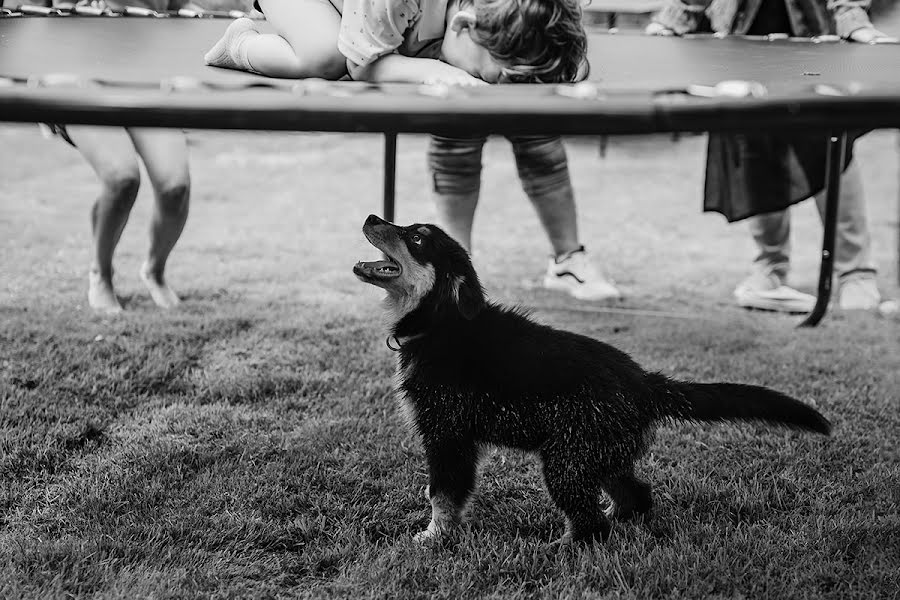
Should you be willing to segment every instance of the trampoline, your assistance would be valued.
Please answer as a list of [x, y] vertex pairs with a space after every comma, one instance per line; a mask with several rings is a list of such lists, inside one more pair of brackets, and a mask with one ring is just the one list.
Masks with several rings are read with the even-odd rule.
[[226, 21], [197, 13], [163, 14], [140, 11], [105, 17], [26, 9], [18, 11], [4, 10], [0, 20], [0, 121], [190, 128], [348, 132], [375, 132], [385, 134], [384, 217], [393, 220], [396, 135], [401, 133], [606, 135], [672, 132], [819, 132], [828, 139], [826, 210], [817, 304], [801, 325], [817, 325], [826, 312], [831, 293], [837, 202], [847, 131], [900, 127], [900, 45], [859, 45], [829, 39], [798, 40], [775, 37], [697, 36], [670, 38], [593, 33], [588, 40], [592, 71], [590, 80], [576, 85], [496, 85], [462, 89], [438, 85], [386, 84], [340, 81], [275, 79], [203, 66], [202, 55], [224, 31]]

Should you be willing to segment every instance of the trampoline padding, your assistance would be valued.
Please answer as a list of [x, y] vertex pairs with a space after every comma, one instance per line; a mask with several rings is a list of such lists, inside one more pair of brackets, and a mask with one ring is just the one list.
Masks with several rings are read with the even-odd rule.
[[[900, 125], [900, 46], [753, 40], [738, 37], [678, 39], [627, 35], [592, 34], [589, 43], [594, 91], [583, 98], [561, 95], [557, 86], [504, 85], [467, 89], [424, 90], [421, 86], [397, 84], [374, 86], [353, 82], [312, 84], [268, 78], [204, 66], [202, 56], [228, 26], [224, 19], [25, 17], [0, 19], [0, 75], [13, 84], [0, 87], [0, 120], [61, 120], [71, 122], [221, 128], [421, 132], [441, 130], [510, 133], [636, 133], [677, 130], [754, 130], [764, 127], [800, 129], [886, 127]], [[713, 86], [724, 80], [760, 81], [769, 91], [763, 98], [699, 98], [667, 93], [682, 92], [694, 86]], [[77, 80], [100, 85], [59, 89], [23, 86], [57, 74], [74, 75]], [[815, 90], [825, 83], [847, 97], [824, 96]]]

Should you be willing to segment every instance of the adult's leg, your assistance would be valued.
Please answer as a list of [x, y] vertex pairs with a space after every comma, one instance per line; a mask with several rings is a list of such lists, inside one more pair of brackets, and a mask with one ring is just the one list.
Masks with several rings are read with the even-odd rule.
[[432, 134], [428, 151], [428, 165], [432, 180], [432, 195], [436, 206], [438, 223], [455, 239], [469, 251], [472, 246], [472, 230], [475, 212], [479, 197], [483, 147], [486, 141], [486, 136], [467, 138], [454, 138]]
[[256, 32], [252, 20], [240, 19], [231, 24], [225, 34], [207, 54], [205, 60], [207, 64], [253, 71], [272, 77], [291, 78], [319, 77], [333, 80], [341, 78], [346, 72], [346, 58], [336, 49], [341, 17], [332, 4], [326, 0], [261, 0], [260, 4], [268, 21], [276, 30], [277, 34], [261, 34]]
[[[841, 180], [836, 229], [834, 269], [839, 281], [838, 292], [838, 302], [841, 308], [846, 309], [869, 310], [877, 308], [881, 299], [876, 280], [876, 266], [871, 256], [871, 238], [868, 227], [865, 199], [861, 174], [855, 160], [850, 163], [841, 176]], [[825, 211], [825, 195], [824, 191], [815, 196], [816, 203], [820, 216], [824, 221]]]
[[112, 279], [113, 275], [112, 258], [136, 198], [140, 183], [140, 173], [133, 144], [124, 129], [115, 127], [67, 126], [68, 135], [99, 177], [101, 189], [91, 211], [91, 219], [94, 248], [89, 277], [88, 302], [93, 309], [108, 313], [119, 313], [122, 308], [115, 295]]
[[776, 276], [782, 284], [786, 280], [790, 266], [790, 254], [791, 250], [790, 233], [790, 216], [789, 209], [785, 209], [755, 216], [748, 218], [748, 227], [758, 249], [758, 254], [754, 261], [754, 266], [757, 271]]
[[[877, 270], [871, 255], [871, 238], [868, 227], [866, 207], [861, 174], [855, 159], [847, 167], [841, 177], [840, 197], [838, 210], [837, 233], [835, 249], [835, 272], [839, 277], [861, 272], [873, 273]], [[816, 204], [820, 215], [824, 220], [825, 204], [825, 196], [824, 191], [815, 196]]]
[[140, 270], [141, 277], [148, 289], [154, 302], [162, 308], [171, 308], [179, 304], [179, 298], [166, 284], [164, 274], [167, 259], [181, 235], [188, 215], [190, 188], [189, 161], [185, 134], [179, 130], [133, 128], [128, 130], [136, 148], [144, 163], [153, 188], [155, 200], [150, 232], [150, 246], [147, 258]]
[[785, 285], [790, 266], [790, 216], [789, 209], [753, 216], [748, 219], [749, 230], [758, 248], [758, 254], [754, 262], [751, 274], [738, 284], [734, 291], [734, 295], [739, 306], [760, 309], [793, 313], [808, 313], [814, 308], [816, 297]]

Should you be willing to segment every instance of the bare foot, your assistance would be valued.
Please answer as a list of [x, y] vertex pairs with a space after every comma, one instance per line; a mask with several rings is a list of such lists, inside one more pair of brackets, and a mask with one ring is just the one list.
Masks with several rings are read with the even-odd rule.
[[168, 286], [165, 282], [162, 276], [158, 276], [152, 273], [147, 263], [144, 263], [140, 270], [140, 276], [148, 290], [154, 303], [161, 308], [166, 309], [171, 309], [177, 307], [180, 303], [180, 299]]
[[113, 287], [111, 279], [103, 278], [99, 272], [92, 269], [89, 273], [89, 278], [88, 301], [91, 308], [98, 312], [110, 315], [118, 314], [123, 311], [122, 307], [116, 297]]

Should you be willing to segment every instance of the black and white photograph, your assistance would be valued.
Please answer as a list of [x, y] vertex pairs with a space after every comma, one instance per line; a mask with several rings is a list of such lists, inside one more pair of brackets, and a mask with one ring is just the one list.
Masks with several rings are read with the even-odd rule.
[[900, 1], [867, 0], [0, 0], [0, 599], [770, 599], [900, 599]]

